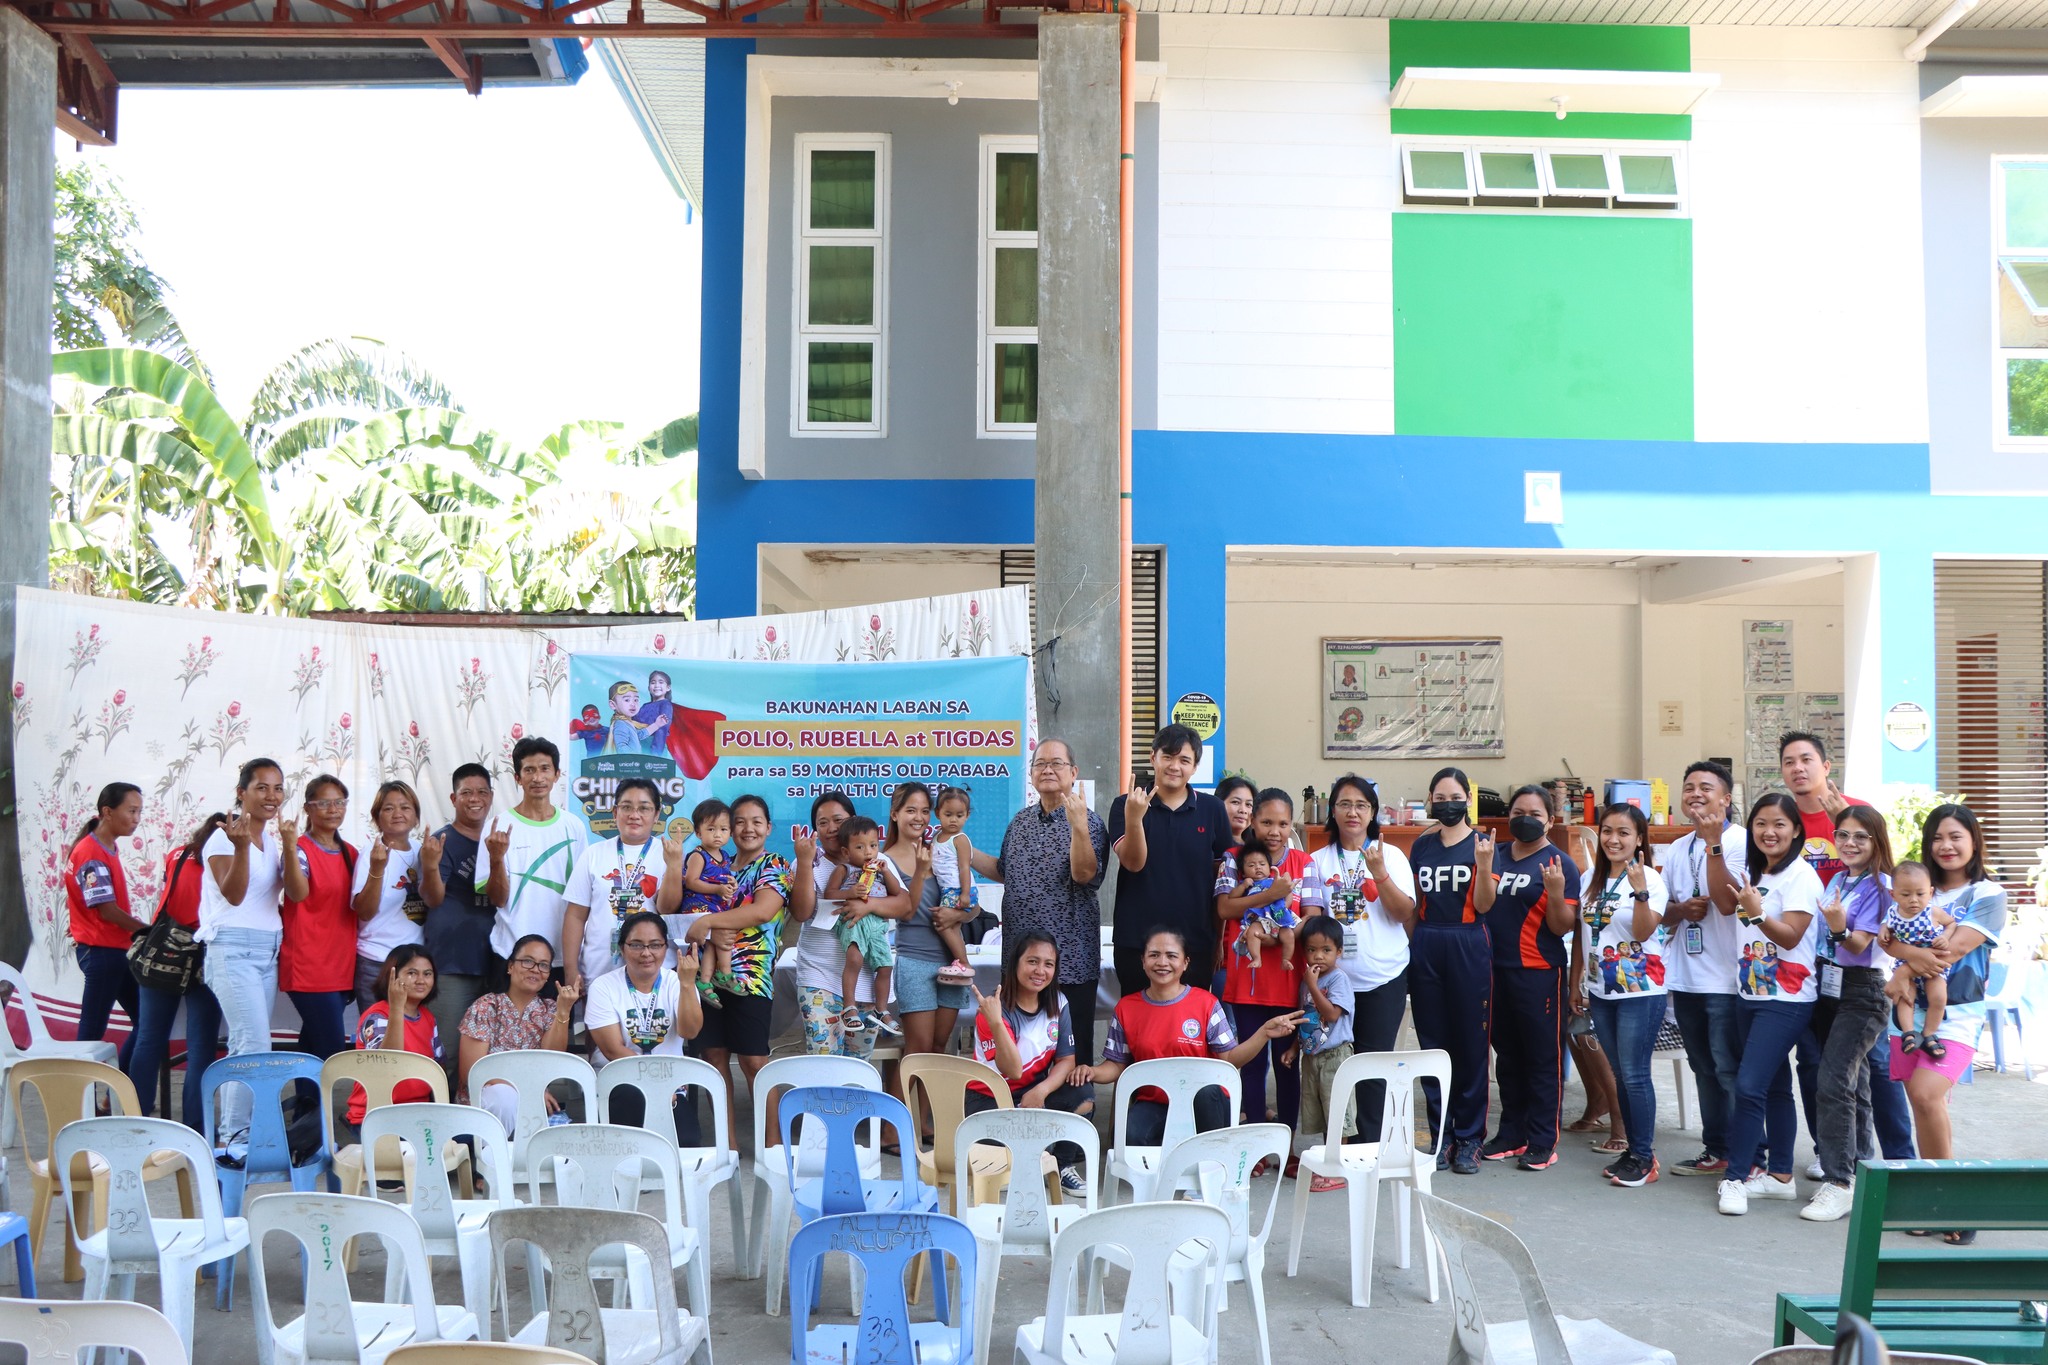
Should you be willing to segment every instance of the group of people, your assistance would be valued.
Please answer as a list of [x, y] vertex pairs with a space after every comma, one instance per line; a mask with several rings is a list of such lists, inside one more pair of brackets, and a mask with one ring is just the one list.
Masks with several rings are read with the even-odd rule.
[[[1554, 844], [1550, 793], [1532, 785], [1512, 794], [1503, 839], [1476, 827], [1473, 784], [1453, 767], [1431, 781], [1428, 823], [1405, 851], [1382, 836], [1377, 789], [1355, 774], [1334, 781], [1321, 846], [1300, 848], [1290, 796], [1232, 775], [1212, 793], [1192, 788], [1202, 739], [1172, 724], [1154, 740], [1151, 782], [1115, 799], [1106, 822], [1081, 797], [1071, 745], [1043, 738], [1028, 764], [1033, 800], [1011, 818], [995, 851], [972, 847], [965, 790], [898, 784], [879, 823], [840, 791], [820, 794], [777, 853], [768, 801], [749, 794], [691, 811], [694, 841], [661, 832], [661, 792], [644, 778], [617, 783], [613, 835], [595, 840], [552, 800], [562, 769], [554, 744], [527, 737], [512, 752], [520, 800], [496, 814], [491, 773], [474, 763], [454, 770], [451, 823], [423, 834], [417, 793], [389, 780], [372, 797], [363, 850], [343, 838], [351, 795], [335, 776], [312, 778], [290, 814], [280, 765], [253, 759], [239, 770], [234, 810], [209, 817], [166, 862], [160, 913], [193, 930], [205, 957], [186, 994], [137, 987], [125, 950], [147, 924], [129, 902], [117, 843], [137, 827], [142, 792], [110, 784], [70, 858], [71, 931], [85, 985], [79, 1036], [99, 1037], [116, 1002], [135, 1023], [120, 1058], [148, 1104], [180, 1003], [186, 1011], [185, 1121], [198, 1127], [205, 1072], [225, 1031], [229, 1054], [269, 1050], [280, 990], [299, 1012], [298, 1050], [399, 1047], [441, 1060], [456, 1093], [514, 1120], [510, 1095], [467, 1095], [473, 1062], [498, 1049], [571, 1046], [579, 1019], [595, 1059], [687, 1051], [750, 1083], [769, 1057], [776, 963], [793, 932], [794, 988], [807, 1051], [867, 1057], [887, 1034], [907, 1053], [943, 1051], [963, 1010], [974, 1010], [974, 1051], [1007, 1081], [1015, 1104], [1092, 1112], [1095, 1085], [1150, 1057], [1221, 1056], [1244, 1073], [1238, 1115], [1212, 1090], [1195, 1102], [1202, 1128], [1265, 1119], [1270, 1112], [1315, 1144], [1330, 1126], [1376, 1138], [1384, 1099], [1376, 1082], [1333, 1094], [1336, 1072], [1354, 1051], [1390, 1051], [1410, 1014], [1419, 1045], [1450, 1054], [1450, 1085], [1425, 1097], [1443, 1166], [1467, 1175], [1494, 1161], [1547, 1170], [1566, 1132], [1596, 1132], [1612, 1184], [1634, 1189], [1660, 1178], [1651, 1056], [1668, 1015], [1682, 1038], [1700, 1094], [1704, 1149], [1670, 1171], [1716, 1177], [1721, 1212], [1795, 1194], [1796, 1082], [1817, 1153], [1808, 1219], [1841, 1218], [1859, 1156], [1951, 1155], [1946, 1092], [1971, 1063], [1989, 951], [2005, 924], [2005, 893], [1986, 876], [1978, 822], [1959, 804], [1929, 813], [1917, 861], [1895, 861], [1884, 817], [1835, 789], [1822, 740], [1795, 732], [1780, 743], [1785, 787], [1736, 812], [1729, 770], [1707, 759], [1686, 770], [1678, 804], [1689, 830], [1656, 858], [1643, 812], [1615, 804], [1568, 850]], [[983, 997], [964, 960], [977, 878], [1003, 884], [1000, 988]], [[1103, 884], [1112, 857], [1119, 866], [1109, 945], [1121, 996], [1096, 1046]], [[1587, 1114], [1561, 1124], [1566, 1050], [1584, 1077]], [[1164, 1126], [1159, 1096], [1139, 1095], [1128, 1119], [1132, 1142]], [[678, 1140], [697, 1145], [695, 1108], [677, 1105]], [[247, 1125], [230, 1092], [220, 1138]], [[1490, 1116], [1489, 1053], [1500, 1107]]]

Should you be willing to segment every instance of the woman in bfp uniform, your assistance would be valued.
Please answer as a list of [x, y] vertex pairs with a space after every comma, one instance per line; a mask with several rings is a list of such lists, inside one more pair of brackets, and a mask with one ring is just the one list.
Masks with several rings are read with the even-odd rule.
[[[1447, 766], [1431, 781], [1429, 814], [1436, 826], [1417, 837], [1409, 853], [1418, 891], [1417, 921], [1412, 934], [1409, 975], [1411, 1009], [1419, 1048], [1447, 1050], [1452, 1062], [1451, 1095], [1441, 1098], [1424, 1082], [1430, 1124], [1440, 1143], [1439, 1165], [1461, 1174], [1477, 1173], [1488, 1108], [1488, 1053], [1493, 985], [1492, 952], [1483, 916], [1492, 908], [1495, 892], [1493, 840], [1470, 826], [1471, 787], [1463, 771]], [[1489, 870], [1475, 878], [1475, 867]]]
[[1492, 946], [1493, 990], [1498, 1019], [1491, 1035], [1503, 1110], [1494, 1136], [1481, 1153], [1488, 1160], [1518, 1159], [1522, 1170], [1539, 1171], [1555, 1164], [1562, 1089], [1561, 1062], [1565, 958], [1563, 937], [1576, 927], [1582, 877], [1574, 861], [1548, 842], [1551, 808], [1546, 790], [1530, 784], [1515, 791], [1509, 803], [1510, 845], [1497, 849], [1492, 860], [1498, 888], [1485, 920]]

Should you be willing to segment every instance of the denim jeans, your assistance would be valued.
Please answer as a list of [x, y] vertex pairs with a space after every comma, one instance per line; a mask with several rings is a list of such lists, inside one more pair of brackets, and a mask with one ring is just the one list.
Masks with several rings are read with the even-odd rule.
[[128, 1073], [140, 1096], [144, 1116], [154, 1116], [160, 1072], [170, 1050], [170, 1034], [181, 1003], [185, 1011], [186, 1070], [181, 1108], [182, 1121], [196, 1131], [203, 1131], [203, 1075], [218, 1051], [222, 1012], [210, 988], [196, 981], [185, 995], [146, 987], [140, 989], [140, 1018]]
[[[1163, 1141], [1170, 1107], [1164, 1102], [1133, 1099], [1126, 1115], [1125, 1138], [1126, 1144], [1138, 1146], [1159, 1146]], [[1197, 1133], [1232, 1127], [1227, 1096], [1221, 1088], [1212, 1086], [1197, 1092], [1193, 1104]]]
[[[1241, 1070], [1241, 1100], [1247, 1123], [1266, 1123], [1266, 1096], [1267, 1062], [1270, 1057], [1275, 1082], [1277, 1121], [1292, 1130], [1298, 1121], [1300, 1097], [1300, 1074], [1297, 1064], [1282, 1064], [1280, 1057], [1296, 1042], [1292, 1034], [1269, 1041]], [[1273, 1018], [1292, 1012], [1292, 1008], [1250, 1004], [1234, 1003], [1227, 1006], [1239, 1039], [1249, 1038]]]
[[1613, 1069], [1630, 1150], [1646, 1161], [1653, 1158], [1657, 1103], [1652, 1072], [1652, 1058], [1665, 1010], [1665, 997], [1662, 993], [1615, 1000], [1589, 995], [1587, 1002], [1599, 1041]]
[[1852, 1182], [1858, 1157], [1870, 1155], [1872, 1120], [1870, 1056], [1872, 1044], [1886, 1032], [1888, 1006], [1882, 993], [1886, 975], [1879, 968], [1843, 968], [1840, 1000], [1828, 1002], [1824, 1047], [1817, 1078], [1817, 1153], [1827, 1181], [1845, 1186]]
[[104, 1039], [113, 1005], [119, 1004], [130, 1020], [130, 1032], [118, 1049], [118, 1063], [125, 1072], [135, 1045], [135, 1028], [139, 1013], [138, 984], [129, 966], [124, 948], [77, 944], [74, 955], [84, 978], [75, 1037], [81, 1041], [99, 1041]]
[[1799, 1122], [1794, 1100], [1791, 1055], [1799, 1037], [1807, 1031], [1814, 1008], [1812, 1002], [1758, 1001], [1737, 997], [1737, 1017], [1742, 1029], [1742, 1052], [1737, 1074], [1729, 1127], [1728, 1177], [1739, 1179], [1756, 1171], [1768, 1138], [1768, 1163], [1772, 1175], [1791, 1175]]
[[[226, 1027], [229, 1056], [272, 1051], [272, 1013], [277, 992], [280, 931], [222, 928], [209, 941], [204, 964], [204, 980], [218, 1001]], [[228, 1086], [217, 1110], [221, 1140], [239, 1140], [249, 1126], [251, 1095], [244, 1086]]]
[[436, 991], [428, 1006], [435, 1018], [438, 1038], [443, 1052], [442, 1061], [450, 1076], [451, 1094], [460, 1054], [460, 1027], [469, 1008], [486, 993], [487, 976], [445, 973], [437, 976]]
[[297, 1050], [324, 1060], [351, 1045], [343, 1022], [345, 1010], [353, 999], [353, 991], [289, 991], [288, 995], [300, 1016], [301, 1024], [297, 1042]]
[[1742, 1053], [1735, 995], [1675, 990], [1668, 992], [1699, 1096], [1704, 1152], [1711, 1157], [1726, 1157], [1728, 1149], [1728, 1128], [1737, 1071]]

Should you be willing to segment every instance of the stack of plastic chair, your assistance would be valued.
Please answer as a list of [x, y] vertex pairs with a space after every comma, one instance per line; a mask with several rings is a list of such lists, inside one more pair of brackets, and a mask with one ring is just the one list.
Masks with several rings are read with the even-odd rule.
[[[1187, 1201], [1144, 1203], [1100, 1210], [1073, 1221], [1056, 1235], [1044, 1316], [1018, 1327], [1014, 1357], [1019, 1365], [1114, 1365], [1118, 1362], [1143, 1361], [1151, 1365], [1203, 1365], [1210, 1360], [1220, 1293], [1215, 1274], [1218, 1254], [1231, 1241], [1230, 1217], [1211, 1204]], [[1122, 1312], [1074, 1314], [1069, 1306], [1079, 1302], [1079, 1276], [1085, 1267], [1092, 1279], [1099, 1257], [1130, 1268]], [[1200, 1259], [1206, 1250], [1210, 1274], [1194, 1302], [1175, 1297], [1173, 1282], [1187, 1279], [1185, 1264], [1175, 1266], [1187, 1249]]]
[[[618, 1089], [633, 1088], [643, 1097], [643, 1125], [655, 1132], [673, 1136], [671, 1109], [677, 1091], [687, 1089], [707, 1095], [712, 1107], [713, 1131], [711, 1144], [679, 1149], [688, 1224], [699, 1231], [709, 1252], [711, 1190], [723, 1183], [727, 1188], [736, 1273], [745, 1273], [747, 1248], [744, 1201], [738, 1178], [741, 1170], [738, 1152], [732, 1147], [729, 1095], [723, 1079], [710, 1063], [699, 1058], [661, 1056], [614, 1058], [598, 1074], [598, 1117], [611, 1123], [611, 1097]], [[695, 1093], [682, 1102], [694, 1103]]]
[[[984, 1359], [973, 1351], [977, 1339], [974, 1296], [964, 1296], [958, 1322], [911, 1323], [904, 1286], [906, 1268], [912, 1260], [945, 1255], [952, 1259], [964, 1284], [976, 1277], [977, 1243], [973, 1233], [959, 1220], [936, 1214], [885, 1212], [823, 1216], [806, 1224], [793, 1236], [790, 1253], [792, 1365], [857, 1361], [914, 1361], [921, 1365], [963, 1365]], [[811, 1324], [810, 1313], [827, 1253], [845, 1253], [864, 1266], [864, 1290], [857, 1324]]]
[[[1273, 1365], [1263, 1285], [1264, 1256], [1283, 1182], [1278, 1174], [1287, 1157], [1293, 1133], [1278, 1123], [1246, 1125], [1194, 1135], [1171, 1148], [1160, 1161], [1159, 1183], [1167, 1189], [1190, 1183], [1199, 1190], [1201, 1201], [1223, 1209], [1231, 1223], [1230, 1243], [1214, 1256], [1183, 1251], [1173, 1267], [1183, 1296], [1190, 1298], [1203, 1287], [1192, 1277], [1215, 1275], [1219, 1312], [1228, 1306], [1227, 1287], [1230, 1282], [1244, 1283], [1251, 1303], [1261, 1365]], [[1271, 1161], [1276, 1176], [1263, 1218], [1254, 1220], [1251, 1173], [1261, 1161]], [[1215, 1360], [1216, 1341], [1211, 1337], [1211, 1360]]]
[[[1303, 1243], [1313, 1174], [1347, 1180], [1352, 1305], [1369, 1307], [1380, 1184], [1392, 1181], [1397, 1215], [1398, 1266], [1410, 1266], [1411, 1219], [1408, 1189], [1418, 1197], [1430, 1191], [1438, 1152], [1418, 1150], [1414, 1144], [1416, 1083], [1426, 1079], [1437, 1081], [1440, 1093], [1448, 1093], [1451, 1062], [1445, 1050], [1355, 1054], [1341, 1064], [1330, 1088], [1333, 1096], [1350, 1096], [1358, 1083], [1379, 1079], [1386, 1083], [1381, 1128], [1376, 1141], [1343, 1142], [1346, 1105], [1334, 1105], [1324, 1142], [1302, 1151], [1295, 1191], [1288, 1276], [1297, 1274]], [[1429, 1229], [1423, 1228], [1430, 1303], [1438, 1298], [1436, 1259], [1428, 1244]]]
[[[447, 1073], [432, 1058], [394, 1049], [343, 1050], [322, 1062], [320, 1110], [334, 1181], [342, 1194], [365, 1193], [364, 1155], [360, 1143], [339, 1144], [333, 1127], [340, 1106], [346, 1104], [349, 1091], [341, 1088], [346, 1085], [361, 1085], [366, 1099], [365, 1114], [392, 1101], [396, 1087], [411, 1080], [428, 1086], [430, 1102], [448, 1103]], [[465, 1198], [470, 1190], [467, 1151], [452, 1143], [444, 1152], [444, 1162], [457, 1170], [459, 1191]], [[379, 1167], [387, 1170], [400, 1159], [397, 1141], [389, 1138], [387, 1150], [380, 1155]], [[412, 1160], [404, 1158], [404, 1167], [409, 1174]], [[348, 1252], [348, 1262], [353, 1268], [354, 1252]]]
[[[1104, 1190], [1107, 1199], [1114, 1181], [1130, 1187], [1132, 1203], [1170, 1197], [1172, 1190], [1160, 1191], [1156, 1175], [1157, 1163], [1165, 1151], [1196, 1132], [1194, 1101], [1197, 1093], [1212, 1086], [1224, 1090], [1231, 1115], [1238, 1113], [1241, 1080], [1239, 1071], [1220, 1058], [1163, 1058], [1132, 1063], [1124, 1068], [1116, 1084], [1113, 1143]], [[1129, 1107], [1142, 1089], [1157, 1089], [1167, 1097], [1168, 1111], [1160, 1146], [1129, 1145], [1126, 1138]]]
[[80, 1351], [94, 1346], [126, 1350], [130, 1365], [190, 1365], [189, 1354], [175, 1329], [161, 1313], [144, 1305], [118, 1302], [53, 1302], [0, 1298], [0, 1342], [19, 1346], [26, 1351], [26, 1365], [76, 1365]]
[[0, 994], [6, 995], [5, 1005], [21, 1009], [30, 1039], [26, 1049], [17, 1043], [4, 1006], [0, 1006], [0, 1149], [14, 1145], [18, 1121], [13, 1087], [7, 1074], [17, 1062], [32, 1059], [61, 1059], [93, 1061], [116, 1067], [118, 1058], [118, 1046], [105, 1040], [85, 1041], [54, 1039], [40, 1008], [18, 969], [0, 962]]
[[[526, 1144], [533, 1134], [549, 1126], [553, 1120], [547, 1107], [550, 1090], [563, 1084], [574, 1089], [581, 1100], [583, 1119], [587, 1121], [598, 1117], [597, 1073], [586, 1059], [574, 1053], [537, 1049], [490, 1053], [472, 1065], [468, 1079], [470, 1102], [478, 1104], [486, 1086], [494, 1081], [511, 1086], [517, 1098], [516, 1125], [512, 1134], [514, 1179], [523, 1179], [527, 1173]], [[550, 1178], [550, 1169], [542, 1169], [542, 1179]], [[530, 1190], [526, 1202], [533, 1202]]]
[[[490, 1322], [490, 1246], [486, 1224], [490, 1214], [501, 1208], [516, 1207], [510, 1140], [494, 1115], [478, 1107], [421, 1102], [385, 1105], [365, 1112], [361, 1146], [372, 1155], [373, 1176], [389, 1179], [400, 1163], [387, 1164], [376, 1155], [386, 1149], [385, 1138], [396, 1138], [405, 1154], [407, 1205], [420, 1229], [426, 1258], [451, 1257], [457, 1259], [465, 1306], [485, 1332]], [[491, 1198], [454, 1200], [444, 1154], [451, 1140], [462, 1141], [484, 1173]], [[398, 1260], [387, 1261], [387, 1299], [395, 1299], [404, 1286]]]
[[[221, 1188], [224, 1213], [230, 1217], [242, 1216], [249, 1184], [287, 1183], [298, 1192], [316, 1191], [329, 1163], [325, 1123], [321, 1125], [321, 1145], [296, 1164], [289, 1145], [282, 1103], [304, 1080], [317, 1092], [323, 1067], [320, 1059], [294, 1051], [234, 1055], [217, 1060], [204, 1073], [205, 1092], [202, 1096], [203, 1132], [210, 1135], [218, 1131], [216, 1117], [220, 1086], [232, 1082], [248, 1086], [252, 1097], [246, 1151], [236, 1166], [225, 1149], [216, 1150], [215, 1173]], [[232, 1259], [218, 1268], [217, 1308], [231, 1309], [236, 1265]]]
[[671, 1264], [672, 1253], [660, 1222], [642, 1213], [558, 1207], [535, 1207], [500, 1211], [490, 1221], [500, 1303], [512, 1304], [506, 1288], [509, 1249], [520, 1244], [530, 1265], [541, 1256], [559, 1268], [550, 1277], [545, 1300], [535, 1303], [535, 1317], [509, 1334], [513, 1341], [572, 1351], [609, 1365], [712, 1365], [708, 1329], [704, 1319], [677, 1308], [672, 1275], [651, 1275], [652, 1303], [646, 1307], [602, 1308], [594, 1291], [591, 1270], [600, 1253], [612, 1248], [639, 1251], [653, 1267]]
[[[552, 1163], [556, 1206], [592, 1210], [634, 1210], [639, 1202], [643, 1183], [651, 1171], [658, 1183], [663, 1212], [660, 1220], [671, 1258], [662, 1264], [670, 1271], [687, 1270], [691, 1310], [701, 1318], [709, 1314], [708, 1254], [701, 1231], [688, 1225], [679, 1154], [673, 1139], [640, 1127], [605, 1124], [573, 1124], [551, 1128], [535, 1136], [527, 1149], [530, 1164]], [[602, 1278], [627, 1275], [628, 1262], [601, 1257], [593, 1273]], [[538, 1263], [529, 1263], [529, 1282], [536, 1298], [539, 1290]], [[637, 1297], [643, 1288], [639, 1280], [627, 1276]]]
[[[769, 1143], [769, 1134], [778, 1131], [769, 1118], [781, 1093], [792, 1087], [827, 1085], [854, 1086], [879, 1092], [883, 1089], [882, 1075], [869, 1063], [857, 1058], [829, 1056], [795, 1056], [771, 1059], [756, 1076], [753, 1096], [754, 1142], [752, 1173], [755, 1189], [748, 1229], [747, 1278], [768, 1276], [766, 1299], [769, 1313], [777, 1312], [786, 1265], [787, 1245], [791, 1217], [788, 1149]], [[824, 1145], [822, 1129], [812, 1128], [803, 1132], [795, 1174], [801, 1178], [814, 1178], [823, 1171]], [[864, 1176], [877, 1176], [881, 1169], [880, 1137], [874, 1133], [857, 1157]]]
[[[818, 1086], [792, 1088], [780, 1097], [779, 1116], [784, 1148], [790, 1150], [798, 1121], [824, 1129], [825, 1151], [823, 1170], [817, 1178], [800, 1181], [795, 1171], [790, 1172], [792, 1206], [799, 1226], [825, 1215], [873, 1212], [937, 1212], [937, 1193], [919, 1179], [914, 1163], [903, 1161], [901, 1178], [864, 1177], [860, 1169], [858, 1135], [862, 1125], [892, 1129], [901, 1148], [914, 1150], [914, 1131], [907, 1108], [892, 1096], [854, 1087]], [[935, 1252], [929, 1265], [936, 1279], [934, 1302], [940, 1318], [949, 1317], [944, 1261]], [[773, 1297], [775, 1283], [771, 1278], [769, 1313], [780, 1309]], [[855, 1259], [855, 1289], [858, 1293], [860, 1260]]]
[[[1448, 1365], [1677, 1365], [1672, 1353], [1633, 1339], [1597, 1320], [1574, 1320], [1555, 1316], [1529, 1249], [1505, 1226], [1430, 1194], [1416, 1193], [1425, 1225], [1444, 1258], [1451, 1296], [1453, 1336]], [[1515, 1276], [1528, 1317], [1523, 1321], [1488, 1325], [1475, 1296], [1467, 1252], [1471, 1246], [1485, 1247], [1500, 1257]]]
[[976, 1316], [979, 1332], [975, 1360], [988, 1361], [996, 1291], [1002, 1259], [1011, 1256], [1050, 1257], [1056, 1234], [1067, 1224], [1096, 1209], [1102, 1161], [1099, 1135], [1090, 1118], [1053, 1109], [995, 1109], [965, 1117], [955, 1132], [955, 1168], [969, 1160], [968, 1150], [976, 1144], [996, 1144], [1007, 1151], [1013, 1169], [1028, 1169], [1057, 1143], [1072, 1143], [1082, 1149], [1085, 1186], [1078, 1203], [1052, 1203], [1040, 1182], [1022, 1181], [1009, 1186], [1003, 1202], [974, 1202], [958, 1213], [977, 1239]]
[[588, 1357], [576, 1352], [544, 1346], [494, 1342], [460, 1343], [424, 1343], [401, 1347], [386, 1358], [385, 1365], [598, 1365]]
[[[79, 1250], [86, 1263], [85, 1299], [134, 1301], [137, 1274], [158, 1275], [163, 1310], [189, 1349], [193, 1343], [194, 1290], [199, 1268], [234, 1257], [250, 1244], [246, 1220], [224, 1217], [219, 1186], [211, 1177], [215, 1157], [209, 1142], [181, 1123], [154, 1118], [96, 1117], [72, 1122], [59, 1131], [52, 1145], [52, 1159], [61, 1176], [67, 1201], [77, 1208], [88, 1166], [105, 1163], [107, 1202], [101, 1229], [79, 1239]], [[197, 1194], [198, 1217], [166, 1219], [153, 1216], [140, 1173], [150, 1162], [168, 1156], [183, 1160], [197, 1178], [189, 1182]]]
[[[479, 1335], [479, 1320], [463, 1307], [438, 1307], [420, 1227], [403, 1208], [370, 1197], [281, 1192], [257, 1197], [248, 1207], [258, 1353], [262, 1365], [300, 1365], [304, 1362], [357, 1361], [361, 1365], [377, 1365], [398, 1348], [414, 1342], [473, 1339]], [[305, 1313], [280, 1325], [273, 1314], [264, 1253], [268, 1236], [285, 1235], [298, 1244], [306, 1258]], [[350, 1246], [357, 1237], [378, 1238], [404, 1289], [403, 1297], [389, 1293], [380, 1301], [354, 1301], [344, 1266]]]

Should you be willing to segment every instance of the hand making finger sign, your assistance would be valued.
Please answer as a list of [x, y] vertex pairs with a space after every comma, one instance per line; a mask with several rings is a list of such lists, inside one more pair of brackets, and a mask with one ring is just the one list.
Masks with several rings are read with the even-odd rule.
[[1489, 874], [1493, 869], [1495, 842], [1489, 833], [1483, 829], [1475, 830], [1474, 856], [1475, 875]]
[[289, 849], [295, 846], [298, 838], [298, 829], [296, 821], [281, 815], [277, 818], [276, 828], [281, 847]]
[[1542, 869], [1542, 877], [1544, 892], [1549, 904], [1554, 905], [1561, 903], [1565, 895], [1565, 883], [1561, 858], [1556, 858], [1545, 863]]
[[1072, 830], [1085, 833], [1087, 828], [1088, 806], [1077, 785], [1069, 785], [1062, 796], [1063, 809]]
[[1364, 859], [1368, 871], [1376, 883], [1387, 879], [1387, 872], [1382, 843], [1378, 840], [1373, 840], [1364, 851]]
[[1133, 773], [1130, 789], [1126, 797], [1126, 822], [1141, 820], [1149, 808], [1152, 792], [1149, 787], [1140, 784], [1137, 774]]
[[1824, 809], [1831, 816], [1836, 816], [1851, 803], [1830, 777], [1820, 798]]
[[1647, 872], [1640, 849], [1639, 849], [1628, 865], [1626, 873], [1633, 892], [1647, 892]]
[[1756, 887], [1752, 885], [1742, 887], [1737, 893], [1737, 902], [1740, 915], [1744, 918], [1753, 919], [1761, 917], [1764, 905], [1763, 893]]
[[245, 849], [251, 842], [256, 825], [238, 810], [230, 816], [224, 827], [226, 833], [231, 842], [237, 850]]
[[509, 849], [510, 831], [506, 828], [500, 828], [488, 834], [485, 843], [487, 855], [494, 862], [502, 862]]
[[988, 1020], [992, 1029], [1002, 1026], [1000, 993], [985, 995], [979, 990], [978, 984], [970, 981], [969, 986], [973, 994], [977, 1010]]
[[430, 833], [422, 840], [420, 856], [422, 865], [438, 865], [443, 851], [443, 837], [438, 833]]
[[664, 834], [662, 838], [662, 846], [665, 865], [671, 875], [679, 875], [684, 856], [683, 840], [671, 835]]

